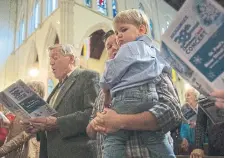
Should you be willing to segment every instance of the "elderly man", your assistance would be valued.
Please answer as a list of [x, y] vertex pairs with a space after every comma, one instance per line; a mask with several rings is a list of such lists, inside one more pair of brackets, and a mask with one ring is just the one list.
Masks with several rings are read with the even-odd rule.
[[93, 153], [91, 150], [92, 144], [88, 143], [89, 139], [86, 134], [85, 130], [89, 120], [91, 114], [94, 101], [97, 96], [99, 89], [99, 74], [95, 72], [88, 70], [83, 70], [75, 67], [76, 61], [77, 56], [74, 55], [72, 46], [67, 44], [65, 45], [60, 45], [58, 44], [48, 48], [49, 50], [50, 64], [55, 78], [59, 80], [59, 82], [47, 100], [48, 103], [58, 112], [56, 116], [53, 116], [45, 118], [34, 118], [30, 120], [31, 126], [26, 130], [32, 133], [36, 132], [40, 130], [44, 131], [41, 136], [41, 147], [40, 158], [94, 158]]
[[[158, 157], [153, 153], [149, 153], [147, 148], [143, 143], [143, 141], [137, 134], [136, 130], [147, 130], [152, 131], [159, 130], [159, 134], [160, 132], [166, 133], [170, 130], [174, 128], [180, 122], [179, 115], [181, 112], [179, 108], [177, 108], [178, 103], [178, 99], [170, 80], [165, 78], [163, 85], [166, 83], [170, 83], [168, 86], [169, 91], [166, 93], [174, 95], [172, 99], [165, 98], [162, 100], [166, 103], [158, 106], [155, 106], [153, 111], [148, 112], [148, 111], [138, 114], [133, 114], [129, 115], [123, 114], [118, 114], [114, 111], [110, 109], [105, 109], [105, 113], [98, 113], [103, 111], [104, 107], [104, 103], [106, 107], [109, 102], [104, 102], [104, 93], [101, 91], [98, 96], [96, 100], [91, 119], [92, 120], [87, 127], [87, 132], [89, 136], [93, 138], [97, 137], [97, 148], [98, 158], [102, 158], [102, 149], [101, 147], [103, 136], [101, 132], [109, 133], [122, 129], [135, 130], [132, 135], [126, 144], [126, 157], [133, 158], [141, 158]], [[114, 58], [118, 49], [116, 42], [116, 37], [112, 30], [107, 32], [105, 36], [105, 46], [108, 53], [109, 59]], [[99, 117], [106, 117], [107, 119], [103, 118], [105, 127], [101, 127], [97, 125], [99, 115], [102, 115]], [[158, 85], [158, 91], [162, 93], [162, 85]], [[166, 134], [167, 137], [170, 137], [169, 134]], [[164, 140], [168, 142], [168, 139]], [[172, 148], [169, 145], [168, 148]]]

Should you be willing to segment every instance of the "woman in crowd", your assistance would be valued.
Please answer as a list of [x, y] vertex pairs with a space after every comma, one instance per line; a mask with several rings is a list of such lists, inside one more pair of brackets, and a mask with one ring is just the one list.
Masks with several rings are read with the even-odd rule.
[[[1, 147], [0, 148], [0, 157], [5, 156], [5, 158], [38, 158], [39, 156], [39, 144], [36, 139], [36, 137], [32, 135], [25, 132], [22, 128], [21, 123], [20, 125], [20, 120], [16, 117], [12, 122], [9, 129], [9, 135], [7, 136], [7, 140], [5, 144]], [[39, 96], [43, 98], [44, 96], [44, 85], [42, 82], [34, 81], [32, 82], [27, 83], [28, 86], [36, 92]]]
[[4, 107], [1, 103], [0, 106], [0, 116], [1, 114], [0, 119], [0, 145], [1, 147], [4, 143], [9, 132], [8, 127], [9, 129], [10, 124], [10, 120], [11, 122], [14, 118], [14, 115], [10, 113], [6, 113], [6, 111], [4, 111]]
[[182, 138], [181, 149], [182, 149], [181, 154], [188, 155], [189, 155], [192, 150], [194, 146], [195, 140], [194, 142], [195, 136], [195, 128], [197, 116], [198, 108], [197, 97], [198, 99], [198, 92], [193, 88], [191, 88], [187, 90], [185, 94], [186, 103], [182, 108], [182, 112], [186, 120], [186, 121], [182, 123], [180, 132], [181, 140]]

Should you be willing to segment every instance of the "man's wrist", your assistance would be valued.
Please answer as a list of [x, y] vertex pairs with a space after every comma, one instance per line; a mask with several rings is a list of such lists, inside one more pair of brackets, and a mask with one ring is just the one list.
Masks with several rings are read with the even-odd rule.
[[48, 120], [46, 121], [50, 121], [46, 124], [49, 124], [50, 126], [50, 130], [58, 129], [59, 125], [58, 127], [58, 118], [56, 117], [50, 117], [46, 119]]
[[55, 117], [56, 118], [55, 121], [55, 128], [58, 129], [59, 128], [58, 119], [59, 118]]
[[124, 115], [122, 114], [117, 114], [116, 119], [117, 124], [116, 122], [117, 126], [116, 128], [121, 129], [125, 129], [126, 125], [126, 124], [124, 120]]

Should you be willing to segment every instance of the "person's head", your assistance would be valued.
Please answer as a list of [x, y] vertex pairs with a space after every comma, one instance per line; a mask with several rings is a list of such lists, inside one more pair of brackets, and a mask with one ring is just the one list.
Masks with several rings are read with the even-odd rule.
[[62, 45], [64, 44], [57, 44], [48, 48], [50, 60], [50, 65], [52, 69], [54, 76], [59, 80], [61, 80], [65, 78], [68, 73], [72, 71], [75, 67], [75, 64], [77, 64], [77, 60], [78, 56], [76, 56], [73, 50], [74, 49], [72, 45], [68, 44]]
[[119, 45], [120, 46], [128, 42], [130, 42], [136, 40], [138, 37], [148, 33], [149, 29], [149, 22], [148, 18], [144, 12], [140, 10], [136, 9], [131, 9], [123, 11], [122, 11], [116, 15], [116, 16], [113, 21], [113, 25], [115, 32], [117, 36], [117, 41]]
[[186, 102], [190, 104], [191, 106], [195, 106], [197, 103], [198, 95], [198, 91], [193, 88], [190, 88], [186, 90], [185, 94], [185, 98]]
[[116, 40], [116, 36], [113, 30], [109, 30], [111, 31], [106, 32], [103, 38], [104, 44], [105, 42], [105, 47], [108, 54], [108, 58], [111, 59], [113, 59], [115, 56], [118, 50], [118, 46]]
[[32, 82], [28, 82], [27, 85], [41, 97], [44, 98], [45, 92], [45, 90], [44, 83], [40, 81], [30, 81]]

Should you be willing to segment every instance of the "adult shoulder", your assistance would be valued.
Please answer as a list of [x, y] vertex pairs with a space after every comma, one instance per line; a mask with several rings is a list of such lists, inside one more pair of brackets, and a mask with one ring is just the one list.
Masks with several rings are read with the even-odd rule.
[[99, 73], [93, 70], [84, 69], [80, 69], [80, 74], [81, 76], [85, 76], [89, 78], [96, 77], [100, 76], [99, 75]]

